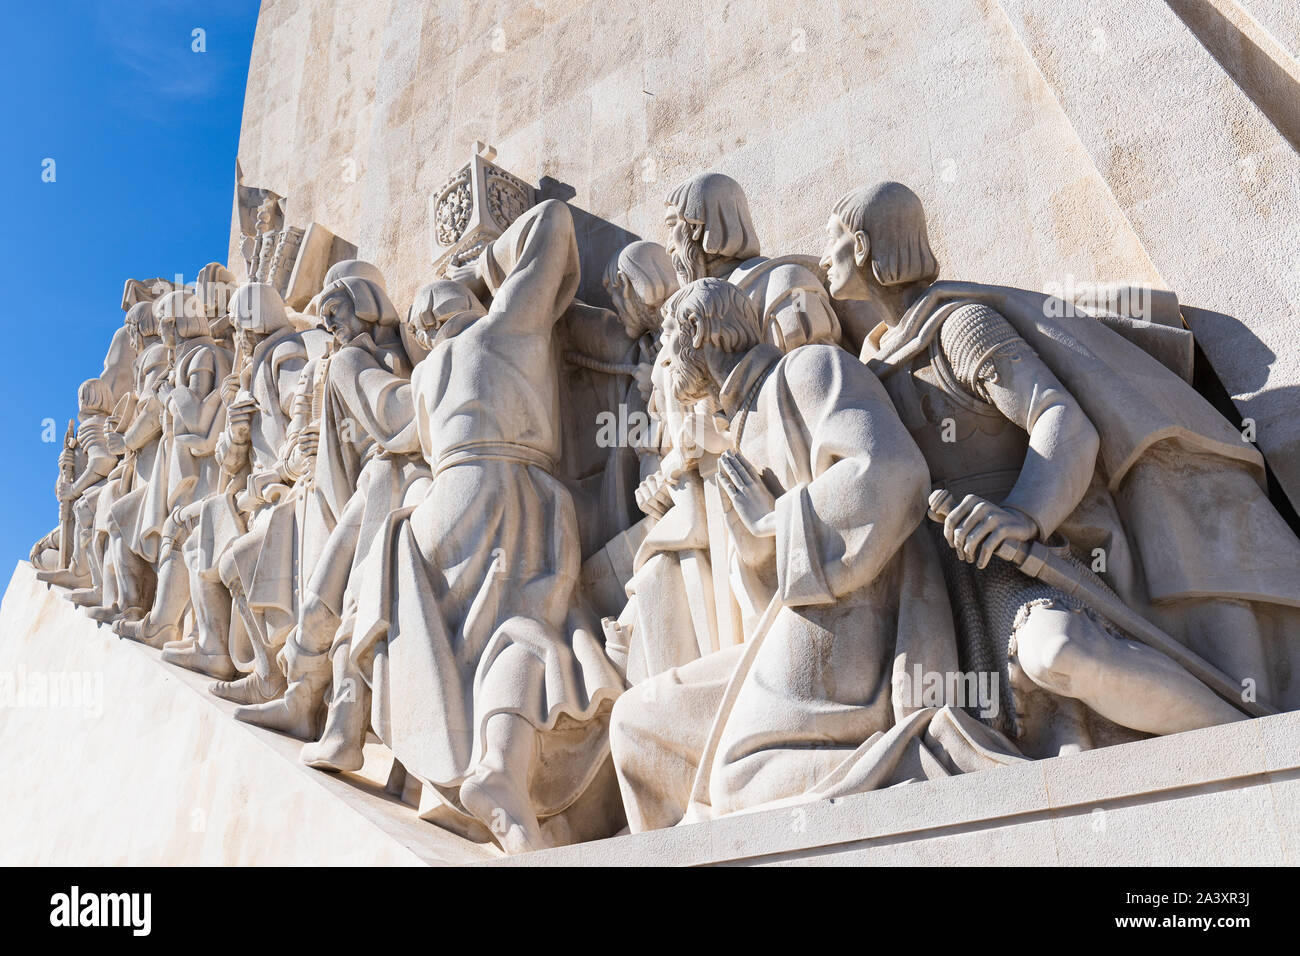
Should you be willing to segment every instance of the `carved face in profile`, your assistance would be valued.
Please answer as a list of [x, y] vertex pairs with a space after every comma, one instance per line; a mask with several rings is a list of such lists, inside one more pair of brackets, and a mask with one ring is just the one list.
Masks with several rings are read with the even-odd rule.
[[150, 308], [146, 305], [143, 309], [133, 309], [128, 313], [126, 321], [128, 332], [128, 337], [132, 347], [137, 353], [144, 350], [148, 338], [157, 334], [156, 323]]
[[320, 301], [319, 312], [321, 323], [340, 345], [346, 345], [366, 330], [367, 326], [356, 315], [355, 304], [346, 288], [340, 287], [329, 291]]
[[255, 332], [241, 325], [235, 325], [233, 332], [233, 342], [237, 352], [246, 356], [251, 356], [257, 345], [265, 336]]
[[635, 340], [646, 332], [655, 330], [657, 315], [641, 299], [632, 283], [620, 272], [613, 281], [607, 281], [606, 285], [615, 306], [615, 310], [628, 337]]
[[833, 298], [841, 301], [866, 298], [870, 291], [861, 270], [867, 259], [867, 242], [865, 234], [851, 232], [837, 215], [832, 214], [829, 218], [826, 227], [827, 238], [820, 261], [821, 268], [826, 271], [829, 292]]
[[174, 348], [178, 342], [177, 323], [175, 316], [168, 314], [164, 314], [159, 320], [158, 330], [160, 338], [164, 344], [169, 348]]
[[661, 384], [666, 379], [669, 393], [679, 408], [688, 408], [716, 392], [716, 386], [710, 373], [704, 357], [692, 341], [698, 321], [688, 317], [684, 326], [674, 311], [665, 315], [661, 336], [661, 348], [657, 364], [662, 367], [662, 373], [658, 377]]
[[665, 209], [665, 224], [667, 228], [667, 237], [665, 248], [672, 261], [674, 269], [682, 286], [706, 275], [705, 256], [700, 236], [701, 226], [684, 219], [672, 205], [667, 205]]

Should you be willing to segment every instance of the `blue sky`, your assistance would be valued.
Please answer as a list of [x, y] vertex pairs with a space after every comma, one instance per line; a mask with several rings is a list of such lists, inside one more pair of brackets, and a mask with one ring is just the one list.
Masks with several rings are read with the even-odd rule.
[[[6, 142], [0, 155], [5, 223], [0, 232], [0, 265], [8, 279], [0, 357], [0, 578], [7, 580], [11, 563], [26, 557], [32, 543], [57, 523], [56, 461], [67, 420], [76, 413], [76, 386], [99, 373], [112, 334], [122, 324], [121, 295], [125, 279], [182, 276], [190, 282], [202, 264], [227, 257], [240, 118], [258, 5], [254, 0], [200, 3], [157, 0], [43, 0], [6, 6], [9, 34], [0, 79]], [[55, 420], [56, 442], [42, 441], [45, 419]], [[41, 180], [46, 159], [54, 159], [54, 182]], [[196, 29], [201, 29], [205, 52], [194, 52]]]

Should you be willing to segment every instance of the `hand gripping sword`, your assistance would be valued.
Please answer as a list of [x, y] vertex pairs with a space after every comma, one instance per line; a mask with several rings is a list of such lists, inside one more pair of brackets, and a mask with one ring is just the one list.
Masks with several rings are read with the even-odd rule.
[[[995, 554], [1024, 573], [1081, 600], [1132, 638], [1165, 654], [1231, 704], [1256, 717], [1273, 715], [1279, 712], [1263, 703], [1242, 699], [1241, 684], [1179, 642], [1126, 605], [1099, 580], [1037, 540], [1023, 541], [1007, 541], [1000, 543]], [[930, 496], [928, 517], [941, 524], [959, 500], [947, 489], [936, 489]]]

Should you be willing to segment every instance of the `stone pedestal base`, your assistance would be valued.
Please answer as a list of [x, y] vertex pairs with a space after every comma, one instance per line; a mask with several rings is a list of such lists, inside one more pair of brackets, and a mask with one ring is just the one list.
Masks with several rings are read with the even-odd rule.
[[417, 819], [415, 807], [385, 789], [392, 756], [377, 742], [367, 747], [367, 766], [358, 774], [329, 775], [298, 762], [299, 741], [233, 721], [232, 706], [206, 693], [207, 679], [160, 663], [157, 652], [123, 640], [91, 622], [19, 563], [0, 611], [0, 865], [19, 864], [427, 864], [606, 865], [813, 864], [1082, 865], [1300, 864], [1300, 714], [1289, 714], [980, 773], [535, 853], [509, 859]]

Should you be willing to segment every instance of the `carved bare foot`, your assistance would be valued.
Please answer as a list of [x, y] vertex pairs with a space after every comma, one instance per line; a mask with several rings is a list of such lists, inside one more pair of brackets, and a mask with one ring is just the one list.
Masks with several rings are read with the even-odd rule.
[[180, 646], [165, 646], [162, 653], [163, 661], [210, 676], [219, 680], [232, 680], [238, 672], [228, 654], [207, 654], [198, 649], [197, 644], [190, 642], [180, 642]]
[[480, 771], [463, 783], [460, 790], [460, 801], [467, 811], [488, 826], [506, 853], [513, 854], [547, 848], [549, 845], [542, 834], [537, 819], [525, 794], [519, 793], [504, 774], [494, 771]]
[[356, 742], [342, 739], [341, 735], [336, 734], [323, 737], [320, 741], [305, 744], [301, 752], [301, 759], [307, 765], [316, 769], [339, 772], [360, 770], [364, 763], [363, 749]]
[[67, 599], [76, 606], [83, 607], [93, 607], [101, 605], [103, 598], [101, 589], [91, 587], [72, 591], [67, 595]]
[[273, 701], [283, 695], [287, 686], [287, 680], [278, 671], [267, 677], [255, 672], [234, 680], [219, 681], [211, 685], [209, 689], [212, 694], [226, 700], [243, 705], [255, 705]]
[[123, 638], [139, 642], [155, 648], [162, 648], [170, 643], [174, 643], [180, 635], [179, 625], [163, 625], [155, 628], [148, 616], [137, 621], [120, 620], [113, 624], [113, 631]]

